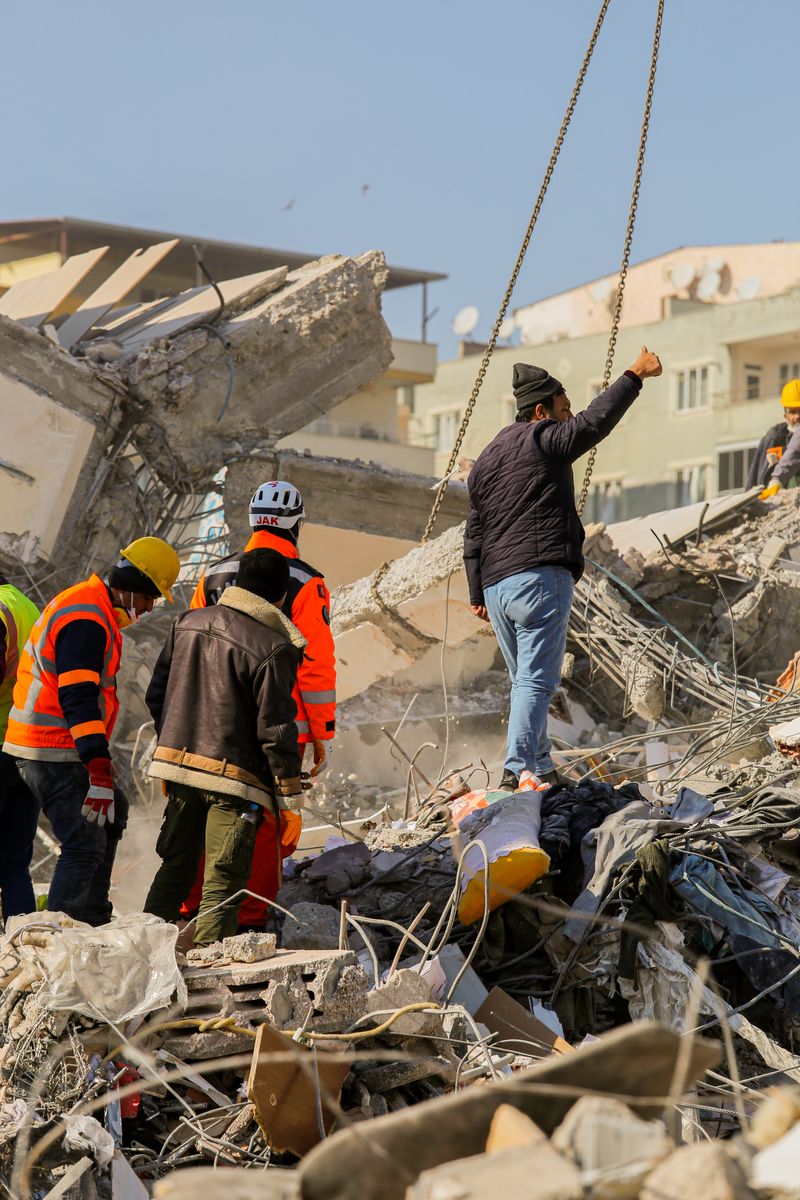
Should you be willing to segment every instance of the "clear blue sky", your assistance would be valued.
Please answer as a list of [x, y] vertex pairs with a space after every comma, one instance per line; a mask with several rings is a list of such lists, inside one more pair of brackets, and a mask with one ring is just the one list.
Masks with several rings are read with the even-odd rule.
[[[482, 310], [477, 336], [488, 335], [600, 0], [280, 0], [110, 0], [4, 0], [0, 85], [0, 220], [65, 214], [301, 250], [354, 253], [378, 246], [394, 264], [445, 271], [450, 280], [431, 289], [440, 310], [430, 329], [445, 358], [455, 350], [450, 320], [468, 302]], [[634, 255], [637, 260], [682, 244], [800, 238], [797, 57], [800, 46], [800, 4], [795, 0], [667, 0], [662, 54]], [[656, 0], [614, 0], [514, 301], [524, 303], [612, 270], [619, 263]], [[399, 336], [418, 336], [417, 295], [389, 299], [386, 313]]]

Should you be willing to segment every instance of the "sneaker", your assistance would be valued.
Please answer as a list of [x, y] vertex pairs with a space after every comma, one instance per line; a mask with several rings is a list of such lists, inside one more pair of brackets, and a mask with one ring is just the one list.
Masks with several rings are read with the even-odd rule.
[[502, 777], [498, 785], [496, 790], [501, 790], [511, 792], [515, 792], [519, 786], [519, 778], [511, 770], [505, 769]]

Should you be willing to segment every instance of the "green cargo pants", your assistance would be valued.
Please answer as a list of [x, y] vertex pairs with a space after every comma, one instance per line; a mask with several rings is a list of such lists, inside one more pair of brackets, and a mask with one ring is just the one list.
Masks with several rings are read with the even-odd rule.
[[144, 907], [145, 911], [171, 922], [177, 921], [181, 905], [194, 884], [202, 854], [205, 849], [205, 865], [202, 896], [194, 939], [195, 945], [204, 946], [236, 933], [240, 899], [204, 916], [211, 909], [229, 899], [246, 886], [250, 875], [257, 830], [263, 819], [263, 810], [238, 797], [199, 789], [182, 784], [168, 783], [168, 803], [155, 850], [163, 862], [151, 885]]

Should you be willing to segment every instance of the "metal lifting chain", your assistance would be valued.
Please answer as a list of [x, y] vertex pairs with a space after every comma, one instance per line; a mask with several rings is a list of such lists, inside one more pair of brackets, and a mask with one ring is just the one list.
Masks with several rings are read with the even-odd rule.
[[[659, 50], [665, 0], [658, 0], [649, 74], [632, 193], [617, 287], [609, 341], [601, 390], [605, 391], [609, 387], [621, 316], [624, 290], [628, 271], [648, 135]], [[582, 514], [586, 503], [598, 448], [594, 447], [590, 451], [577, 508], [578, 515]]]
[[489, 365], [490, 360], [520, 271], [576, 105], [609, 5], [612, 0], [602, 0], [599, 13], [549, 160], [545, 174], [498, 314], [490, 338], [483, 355], [477, 377], [459, 429], [444, 477], [438, 487], [432, 509], [422, 539], [423, 544], [428, 541], [434, 527], [450, 477], [454, 471], [461, 446]]

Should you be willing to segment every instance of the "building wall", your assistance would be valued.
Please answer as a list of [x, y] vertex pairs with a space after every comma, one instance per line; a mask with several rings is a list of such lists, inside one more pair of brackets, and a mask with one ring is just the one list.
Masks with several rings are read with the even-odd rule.
[[[660, 355], [665, 370], [661, 378], [647, 381], [638, 401], [598, 451], [593, 482], [607, 492], [639, 489], [635, 504], [642, 513], [717, 494], [719, 482], [718, 454], [756, 443], [769, 426], [782, 418], [779, 402], [780, 366], [800, 363], [800, 289], [779, 296], [735, 304], [693, 308], [661, 321], [620, 331], [612, 378], [633, 363], [643, 343]], [[543, 366], [562, 381], [576, 411], [585, 407], [600, 385], [608, 340], [607, 328], [603, 333], [536, 346], [496, 350], [463, 445], [463, 456], [475, 458], [501, 427], [513, 419], [512, 370], [514, 362], [524, 360]], [[417, 431], [431, 437], [445, 414], [457, 425], [476, 377], [477, 363], [469, 359], [439, 364], [435, 383], [415, 389]], [[691, 371], [697, 388], [704, 368], [702, 404], [680, 411], [681, 372], [687, 396]], [[748, 364], [761, 366], [758, 395], [747, 400]], [[685, 494], [698, 480], [693, 467], [706, 470], [704, 495]], [[444, 470], [450, 446], [436, 453], [436, 470]], [[621, 512], [605, 514], [609, 520], [638, 514], [623, 507]], [[575, 469], [577, 487], [585, 464], [582, 460]], [[629, 505], [635, 498], [632, 490], [626, 500]]]
[[[702, 304], [706, 306], [735, 304], [742, 300], [774, 296], [800, 284], [800, 242], [759, 244], [699, 246], [683, 247], [632, 266], [626, 283], [622, 325], [631, 327], [661, 321], [670, 302]], [[617, 274], [612, 274], [517, 309], [515, 315], [523, 344], [532, 346], [567, 337], [575, 338], [605, 332], [608, 328], [616, 297]]]

